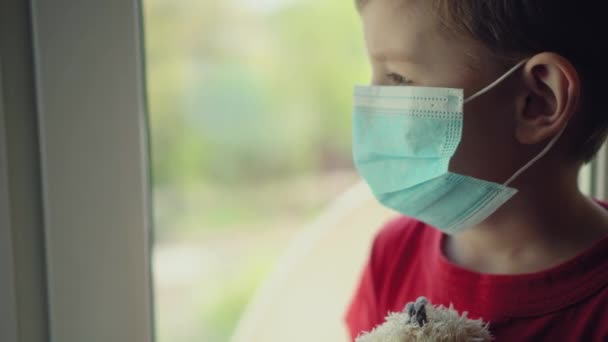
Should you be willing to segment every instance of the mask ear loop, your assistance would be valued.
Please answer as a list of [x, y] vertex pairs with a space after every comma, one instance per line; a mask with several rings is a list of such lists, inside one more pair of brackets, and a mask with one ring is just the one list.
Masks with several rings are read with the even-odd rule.
[[[521, 168], [510, 178], [504, 183], [504, 186], [508, 186], [517, 178], [524, 172], [528, 170], [531, 166], [548, 153], [550, 149], [554, 146], [565, 130], [566, 126], [547, 144], [547, 145], [540, 153]], [[503, 75], [499, 78], [484, 88], [479, 91], [475, 94], [464, 100], [463, 103], [467, 103], [477, 98], [486, 93], [492, 89], [503, 81], [517, 70], [529, 60], [527, 59], [521, 61], [509, 70]]]
[[518, 171], [508, 180], [503, 184], [508, 187], [515, 179], [528, 169], [541, 158], [546, 155], [549, 151], [555, 144], [564, 132], [567, 124], [547, 145], [538, 155], [531, 160]]
[[486, 93], [492, 89], [497, 85], [503, 81], [517, 70], [529, 60], [527, 59], [521, 61], [499, 78], [490, 84], [473, 95], [464, 100], [465, 104], [473, 100]]

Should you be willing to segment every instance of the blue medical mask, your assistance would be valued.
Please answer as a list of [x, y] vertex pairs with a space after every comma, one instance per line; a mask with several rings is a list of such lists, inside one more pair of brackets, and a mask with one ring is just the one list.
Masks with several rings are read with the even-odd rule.
[[497, 80], [464, 101], [463, 89], [406, 86], [402, 87], [388, 86], [356, 86], [354, 92], [353, 137], [353, 154], [356, 167], [376, 197], [382, 204], [403, 214], [420, 220], [448, 234], [454, 234], [483, 221], [518, 192], [508, 185], [549, 151], [561, 134], [556, 135], [543, 151], [518, 171], [503, 185], [447, 171], [448, 165], [460, 142], [463, 124], [463, 105], [489, 91], [522, 66], [527, 61], [522, 61]]

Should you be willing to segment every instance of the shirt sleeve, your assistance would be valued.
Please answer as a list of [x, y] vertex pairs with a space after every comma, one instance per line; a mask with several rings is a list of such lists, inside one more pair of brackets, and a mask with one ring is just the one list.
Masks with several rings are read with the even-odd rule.
[[399, 216], [385, 224], [375, 237], [373, 241], [368, 259], [364, 267], [356, 290], [346, 311], [345, 321], [352, 340], [362, 333], [371, 331], [375, 327], [384, 322], [386, 315], [386, 310], [383, 306], [381, 299], [385, 281], [388, 276], [389, 261], [387, 257], [394, 253], [390, 252], [395, 248], [394, 243], [397, 237], [401, 236], [405, 224], [408, 222], [406, 218]]
[[354, 341], [357, 336], [363, 332], [369, 331], [373, 328], [375, 319], [377, 315], [376, 300], [376, 296], [374, 286], [373, 273], [369, 262], [364, 269], [356, 291], [346, 312], [345, 320], [352, 340]]
[[371, 331], [374, 327], [382, 322], [384, 318], [379, 316], [379, 302], [378, 302], [380, 286], [380, 276], [382, 273], [380, 261], [383, 241], [383, 235], [381, 231], [374, 240], [369, 258], [364, 267], [358, 285], [349, 305], [346, 312], [345, 319], [351, 338], [354, 341], [356, 337], [362, 333]]

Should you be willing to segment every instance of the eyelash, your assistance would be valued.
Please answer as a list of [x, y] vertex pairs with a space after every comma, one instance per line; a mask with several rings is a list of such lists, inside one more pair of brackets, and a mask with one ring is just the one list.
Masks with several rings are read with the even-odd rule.
[[409, 84], [412, 82], [410, 80], [398, 74], [394, 73], [388, 73], [386, 75], [389, 80], [398, 85], [404, 85]]

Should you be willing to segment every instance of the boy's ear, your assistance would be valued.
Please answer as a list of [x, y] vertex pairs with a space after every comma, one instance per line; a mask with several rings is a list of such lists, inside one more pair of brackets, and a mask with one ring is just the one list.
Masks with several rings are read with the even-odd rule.
[[576, 70], [568, 60], [555, 53], [540, 53], [531, 58], [524, 66], [523, 80], [527, 88], [525, 102], [517, 114], [516, 121], [516, 139], [523, 144], [534, 144], [539, 143], [558, 134], [567, 124], [577, 109], [581, 86], [580, 79]]

